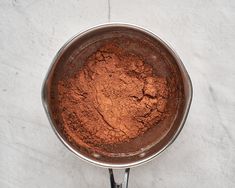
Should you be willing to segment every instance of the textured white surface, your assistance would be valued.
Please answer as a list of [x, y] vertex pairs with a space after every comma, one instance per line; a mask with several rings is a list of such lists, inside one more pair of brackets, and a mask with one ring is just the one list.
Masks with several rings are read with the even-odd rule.
[[151, 30], [168, 41], [179, 54], [191, 76], [194, 88], [194, 97], [189, 116], [184, 129], [174, 144], [160, 156], [146, 165], [131, 169], [129, 187], [136, 188], [140, 187], [195, 188], [231, 188], [235, 187], [235, 46], [235, 1], [229, 0], [190, 0], [162, 1], [130, 0], [126, 1], [114, 0], [102, 0], [98, 1], [84, 0], [11, 0], [0, 0], [0, 7], [0, 145], [0, 188], [6, 188], [55, 187], [59, 188], [96, 187], [109, 187], [108, 170], [90, 165], [80, 160], [65, 148], [56, 137], [50, 127], [42, 107], [40, 95], [42, 82], [52, 59], [59, 48], [72, 36], [78, 32], [94, 25], [110, 21], [133, 23]]

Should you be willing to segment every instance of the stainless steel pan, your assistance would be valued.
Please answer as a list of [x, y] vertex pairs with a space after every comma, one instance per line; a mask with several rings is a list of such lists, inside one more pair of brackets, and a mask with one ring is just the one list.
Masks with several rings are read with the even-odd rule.
[[[137, 26], [126, 24], [118, 24], [107, 24], [94, 27], [73, 37], [65, 44], [63, 46], [56, 55], [50, 67], [43, 84], [42, 93], [42, 100], [44, 108], [50, 123], [55, 133], [66, 147], [80, 158], [92, 164], [102, 167], [109, 168], [111, 187], [127, 187], [130, 168], [148, 162], [157, 156], [169, 146], [173, 143], [183, 127], [188, 114], [192, 98], [192, 86], [190, 78], [181, 60], [174, 50], [156, 35], [151, 32]], [[53, 90], [52, 83], [57, 79], [56, 74], [64, 69], [68, 61], [75, 60], [79, 53], [90, 46], [90, 53], [98, 48], [102, 41], [117, 37], [122, 37], [126, 36], [149, 42], [157, 49], [161, 49], [161, 54], [168, 54], [168, 58], [165, 60], [175, 71], [179, 77], [179, 82], [177, 83], [181, 89], [181, 101], [177, 102], [175, 110], [172, 111], [171, 118], [164, 122], [172, 127], [167, 134], [158, 141], [153, 130], [149, 133], [148, 137], [153, 139], [147, 141], [148, 138], [143, 136], [138, 142], [140, 150], [138, 152], [128, 153], [109, 157], [105, 156], [93, 155], [80, 149], [69, 142], [63, 132], [60, 125], [53, 119], [53, 105], [50, 101], [50, 97]], [[112, 169], [125, 169], [125, 177], [122, 184], [115, 183], [114, 177]], [[138, 51], [148, 58], [149, 54], [155, 52], [146, 52], [144, 48], [142, 50], [134, 49]], [[155, 65], [153, 60], [150, 64]], [[81, 67], [79, 64], [77, 68]], [[87, 57], [86, 55], [81, 58]], [[128, 150], [128, 145], [126, 147]]]

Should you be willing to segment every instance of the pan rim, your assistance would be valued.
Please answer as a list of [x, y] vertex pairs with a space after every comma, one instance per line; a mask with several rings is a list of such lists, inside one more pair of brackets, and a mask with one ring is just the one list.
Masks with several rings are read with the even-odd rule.
[[[111, 168], [120, 169], [134, 167], [144, 164], [150, 161], [159, 155], [167, 148], [173, 143], [178, 136], [184, 126], [186, 119], [188, 115], [192, 100], [193, 94], [193, 89], [191, 80], [187, 71], [182, 61], [178, 55], [172, 47], [166, 42], [160, 38], [160, 37], [149, 30], [133, 24], [116, 22], [111, 22], [113, 23], [108, 23], [100, 24], [85, 30], [75, 35], [64, 44], [56, 54], [52, 61], [51, 65], [49, 67], [42, 85], [41, 96], [42, 103], [50, 124], [52, 128], [56, 135], [63, 144], [73, 153], [81, 159], [94, 165], [105, 168]], [[185, 101], [185, 112], [183, 116], [179, 126], [173, 137], [169, 140], [165, 146], [155, 153], [154, 153], [146, 158], [137, 160], [133, 162], [126, 163], [120, 164], [113, 164], [109, 162], [100, 162], [92, 159], [80, 153], [69, 145], [69, 144], [60, 134], [56, 129], [52, 121], [49, 111], [49, 109], [46, 97], [46, 84], [49, 77], [50, 73], [54, 66], [57, 60], [69, 46], [71, 44], [77, 39], [87, 34], [96, 30], [102, 29], [109, 27], [120, 27], [134, 29], [148, 35], [156, 40], [162, 44], [169, 52], [173, 56], [177, 63], [177, 65], [180, 69], [180, 71], [184, 73], [188, 87], [188, 100]]]

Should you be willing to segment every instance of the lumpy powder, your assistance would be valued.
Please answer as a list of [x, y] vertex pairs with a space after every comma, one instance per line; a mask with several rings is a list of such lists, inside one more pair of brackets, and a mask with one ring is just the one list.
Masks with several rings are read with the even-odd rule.
[[169, 95], [169, 88], [167, 80], [163, 77], [154, 75], [153, 69], [149, 64], [145, 63], [141, 57], [132, 53], [128, 53], [113, 43], [107, 43], [91, 55], [84, 64], [73, 76], [58, 82], [58, 101], [60, 106], [63, 125], [63, 129], [68, 138], [80, 146], [89, 147], [98, 147], [107, 144], [118, 144], [127, 142], [143, 134], [153, 126], [162, 120], [167, 116], [167, 112], [166, 108]]

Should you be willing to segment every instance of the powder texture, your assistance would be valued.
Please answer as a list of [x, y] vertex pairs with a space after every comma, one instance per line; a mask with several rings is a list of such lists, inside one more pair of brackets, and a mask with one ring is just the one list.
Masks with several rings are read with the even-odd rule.
[[115, 144], [127, 142], [141, 135], [157, 123], [165, 118], [169, 89], [166, 78], [155, 76], [153, 73], [153, 68], [142, 60], [142, 58], [134, 54], [128, 53], [114, 44], [110, 43], [102, 47], [88, 58], [80, 70], [76, 72], [73, 76], [59, 82], [58, 87], [58, 94], [61, 111], [61, 115], [63, 122], [63, 128], [67, 136], [79, 146], [94, 147], [98, 147], [107, 144]]

